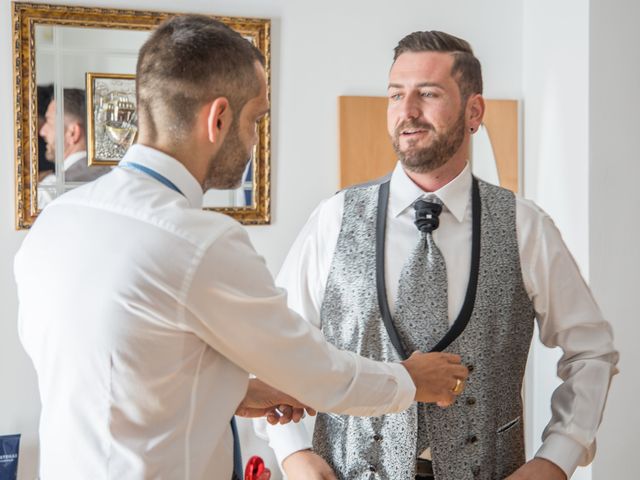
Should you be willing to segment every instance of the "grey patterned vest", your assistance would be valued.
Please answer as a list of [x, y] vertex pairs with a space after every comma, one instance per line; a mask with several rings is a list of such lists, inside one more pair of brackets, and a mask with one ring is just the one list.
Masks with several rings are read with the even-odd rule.
[[[533, 328], [534, 310], [523, 285], [516, 234], [515, 197], [510, 191], [480, 181], [481, 213], [481, 253], [476, 303], [467, 328], [446, 350], [461, 355], [470, 372], [465, 390], [451, 407], [444, 409], [426, 403], [428, 442], [431, 446], [436, 480], [502, 480], [524, 462], [521, 386]], [[326, 339], [339, 348], [352, 351], [376, 360], [397, 361], [402, 360], [391, 343], [382, 321], [376, 295], [375, 242], [378, 184], [349, 188], [345, 193], [343, 219], [321, 309], [322, 330]], [[418, 435], [416, 403], [405, 412], [377, 417], [357, 417], [318, 414], [313, 441], [314, 449], [333, 467], [339, 479], [352, 480], [376, 479], [414, 480]]]

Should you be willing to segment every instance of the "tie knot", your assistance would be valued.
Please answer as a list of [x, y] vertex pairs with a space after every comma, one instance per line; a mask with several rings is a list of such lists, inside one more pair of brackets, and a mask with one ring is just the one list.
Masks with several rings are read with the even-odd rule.
[[429, 201], [421, 199], [417, 200], [413, 205], [415, 212], [415, 224], [419, 231], [426, 233], [430, 233], [439, 227], [439, 216], [443, 208], [441, 200], [435, 197]]

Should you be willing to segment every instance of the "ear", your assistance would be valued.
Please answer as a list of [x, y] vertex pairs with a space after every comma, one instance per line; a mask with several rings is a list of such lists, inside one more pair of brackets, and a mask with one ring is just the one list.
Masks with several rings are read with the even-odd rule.
[[230, 108], [228, 99], [224, 97], [217, 98], [210, 104], [207, 119], [207, 131], [209, 140], [212, 144], [219, 143], [225, 136], [231, 124], [232, 118], [232, 113]]
[[468, 99], [466, 116], [467, 120], [467, 127], [472, 133], [477, 131], [482, 122], [485, 110], [485, 103], [483, 98], [481, 94], [474, 94]]
[[67, 138], [67, 142], [71, 145], [75, 145], [79, 143], [82, 139], [83, 135], [83, 129], [78, 123], [74, 121], [69, 123], [65, 129], [65, 135]]

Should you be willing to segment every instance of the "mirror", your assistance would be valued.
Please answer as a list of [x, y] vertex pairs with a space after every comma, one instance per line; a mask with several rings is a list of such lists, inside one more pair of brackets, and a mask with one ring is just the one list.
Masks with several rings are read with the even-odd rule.
[[[135, 71], [138, 50], [156, 25], [171, 15], [167, 13], [59, 6], [13, 2], [16, 154], [16, 225], [18, 229], [29, 228], [42, 208], [62, 193], [93, 180], [115, 168], [127, 149], [136, 140]], [[243, 184], [236, 190], [209, 190], [204, 197], [204, 208], [228, 214], [245, 224], [265, 224], [270, 222], [270, 123], [267, 115], [259, 124], [259, 140], [243, 177]], [[256, 45], [265, 56], [267, 79], [270, 85], [270, 20], [229, 17], [213, 17], [225, 23]]]

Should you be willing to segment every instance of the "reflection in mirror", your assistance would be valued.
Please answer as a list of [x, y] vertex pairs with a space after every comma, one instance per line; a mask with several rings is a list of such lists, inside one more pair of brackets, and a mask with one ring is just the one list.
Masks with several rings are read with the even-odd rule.
[[[137, 130], [134, 77], [138, 51], [156, 24], [171, 16], [165, 13], [78, 7], [15, 2], [13, 6], [14, 68], [16, 79], [16, 226], [28, 229], [41, 209], [63, 193], [93, 180], [114, 169], [126, 150], [135, 140]], [[204, 197], [204, 208], [229, 214], [245, 224], [261, 224], [270, 222], [269, 167], [270, 145], [270, 124], [267, 116], [258, 125], [258, 143], [244, 173], [242, 186], [234, 190], [207, 192]], [[270, 29], [269, 20], [229, 17], [215, 17], [237, 30], [265, 55], [267, 79], [269, 83]]]
[[[118, 162], [135, 139], [135, 71], [138, 51], [150, 33], [143, 31], [67, 27], [40, 25], [36, 27], [36, 79], [39, 88], [52, 88], [54, 95], [45, 109], [43, 127], [39, 129], [39, 135], [46, 145], [44, 170], [39, 175], [37, 194], [38, 211], [63, 193], [109, 172]], [[204, 207], [244, 207], [252, 205], [252, 166], [250, 162], [242, 186], [234, 190], [210, 190], [204, 197]], [[64, 118], [64, 122], [57, 122], [57, 118]]]
[[119, 73], [134, 73], [139, 48], [148, 36], [150, 32], [140, 31], [37, 25], [35, 31], [36, 71], [36, 83], [40, 89], [52, 85], [53, 97], [45, 109], [44, 125], [37, 132], [46, 145], [45, 155], [52, 168], [38, 173], [37, 203], [39, 211], [56, 197], [69, 190], [97, 178], [110, 171], [111, 167], [90, 163], [87, 153], [87, 105], [92, 103], [85, 93], [85, 72], [95, 71]]

